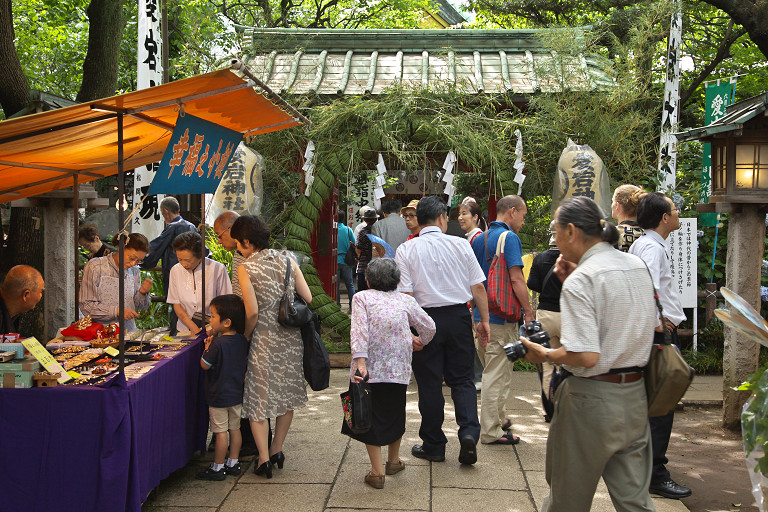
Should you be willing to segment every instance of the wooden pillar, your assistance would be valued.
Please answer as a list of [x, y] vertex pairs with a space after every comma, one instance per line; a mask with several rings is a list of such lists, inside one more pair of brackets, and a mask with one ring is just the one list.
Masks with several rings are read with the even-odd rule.
[[[729, 214], [728, 249], [726, 268], [726, 286], [742, 297], [758, 311], [760, 310], [760, 283], [762, 256], [764, 251], [765, 225], [765, 214], [759, 205], [742, 205], [741, 212]], [[749, 396], [749, 392], [733, 390], [758, 369], [759, 346], [727, 325], [724, 330], [723, 393], [723, 427], [731, 429], [739, 429], [742, 406]]]

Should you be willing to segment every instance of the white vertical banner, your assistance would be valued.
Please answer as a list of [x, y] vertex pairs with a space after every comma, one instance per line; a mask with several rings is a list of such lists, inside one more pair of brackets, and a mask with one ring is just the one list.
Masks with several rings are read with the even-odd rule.
[[523, 156], [523, 145], [521, 133], [519, 129], [515, 129], [514, 134], [517, 140], [516, 141], [515, 153], [516, 157], [513, 167], [516, 171], [513, 181], [519, 184], [517, 195], [521, 195], [522, 185], [524, 183], [526, 176], [522, 173], [526, 163], [522, 160]]
[[[441, 180], [445, 182], [444, 194], [448, 195], [447, 203], [449, 207], [452, 205], [455, 188], [453, 184], [454, 176], [453, 171], [457, 158], [453, 151], [449, 151], [442, 167], [445, 171], [445, 173]], [[439, 178], [439, 172], [438, 174], [438, 180]]]
[[[162, 43], [159, 0], [138, 0], [138, 42], [137, 65], [137, 89], [143, 89], [161, 84], [163, 75], [161, 53]], [[160, 194], [154, 196], [146, 197], [146, 193], [154, 177], [158, 163], [154, 163], [134, 169], [134, 179], [133, 202], [134, 207], [144, 199], [144, 203], [132, 222], [132, 231], [143, 234], [151, 240], [157, 237], [163, 230], [164, 224], [159, 211], [159, 204], [164, 196]]]
[[672, 276], [672, 283], [674, 291], [678, 293], [681, 301], [681, 305], [685, 308], [697, 308], [697, 218], [680, 218], [680, 229], [671, 232], [667, 240], [670, 250], [670, 264]]
[[680, 0], [675, 0], [674, 4], [676, 8], [671, 18], [670, 33], [669, 37], [666, 64], [666, 74], [661, 126], [660, 148], [658, 168], [663, 177], [658, 189], [665, 192], [676, 187], [677, 139], [674, 133], [677, 129], [679, 113], [680, 52], [682, 33], [682, 9]]

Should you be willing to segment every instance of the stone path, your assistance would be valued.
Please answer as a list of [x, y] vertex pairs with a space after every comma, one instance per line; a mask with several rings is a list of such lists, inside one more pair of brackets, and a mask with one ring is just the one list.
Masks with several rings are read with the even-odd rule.
[[[549, 490], [543, 474], [548, 426], [541, 416], [537, 374], [515, 372], [510, 407], [514, 433], [522, 438], [521, 443], [513, 447], [478, 445], [478, 464], [462, 467], [457, 460], [459, 448], [449, 389], [444, 387], [446, 402], [445, 432], [449, 440], [444, 463], [432, 463], [411, 457], [411, 445], [421, 443], [418, 437], [419, 417], [415, 384], [408, 387], [407, 424], [400, 455], [408, 467], [401, 473], [387, 477], [384, 490], [376, 490], [364, 484], [363, 479], [369, 468], [365, 446], [339, 433], [341, 418], [339, 393], [347, 388], [348, 369], [333, 369], [331, 379], [331, 387], [321, 392], [311, 392], [308, 406], [296, 412], [284, 449], [286, 460], [284, 469], [275, 471], [273, 479], [267, 480], [253, 475], [253, 461], [243, 462], [244, 472], [240, 477], [228, 477], [224, 482], [202, 482], [194, 479], [194, 474], [211, 462], [212, 452], [192, 461], [161, 484], [143, 507], [143, 512], [248, 512], [252, 511], [289, 512], [343, 512], [348, 510], [460, 512], [482, 509], [497, 512], [538, 512]], [[715, 400], [720, 396], [722, 378], [718, 377], [698, 377], [691, 393], [698, 400]], [[601, 482], [594, 500], [592, 511], [612, 511], [613, 507], [605, 487]], [[688, 511], [683, 502], [654, 497], [654, 503], [658, 512]]]

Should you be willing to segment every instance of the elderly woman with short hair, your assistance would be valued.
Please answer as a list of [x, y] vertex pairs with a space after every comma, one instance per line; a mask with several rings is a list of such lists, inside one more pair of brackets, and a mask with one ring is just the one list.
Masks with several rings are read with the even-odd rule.
[[[405, 428], [406, 389], [411, 377], [411, 358], [414, 345], [420, 347], [428, 343], [435, 335], [435, 324], [413, 297], [396, 291], [400, 278], [400, 270], [393, 259], [383, 258], [370, 261], [365, 276], [369, 289], [354, 294], [352, 306], [351, 345], [352, 358], [351, 369], [351, 380], [360, 382], [368, 375], [371, 391], [373, 415], [372, 428], [365, 434], [353, 434], [344, 422], [342, 429], [343, 433], [365, 444], [371, 463], [371, 470], [364, 479], [367, 484], [378, 489], [383, 488], [385, 478], [382, 466], [381, 446], [389, 446], [385, 472], [391, 476], [405, 468], [405, 464], [399, 459], [399, 447]], [[409, 327], [414, 327], [420, 339], [414, 339]], [[358, 370], [362, 376], [355, 375]]]
[[189, 331], [196, 334], [204, 324], [203, 319], [197, 322], [194, 317], [195, 313], [202, 312], [202, 272], [205, 267], [205, 315], [210, 315], [210, 303], [213, 298], [222, 295], [232, 293], [232, 288], [226, 267], [222, 264], [204, 256], [204, 249], [202, 237], [196, 231], [190, 231], [179, 234], [174, 240], [172, 246], [179, 261], [171, 269], [170, 273], [167, 303], [172, 304], [178, 318], [177, 327], [178, 332]]

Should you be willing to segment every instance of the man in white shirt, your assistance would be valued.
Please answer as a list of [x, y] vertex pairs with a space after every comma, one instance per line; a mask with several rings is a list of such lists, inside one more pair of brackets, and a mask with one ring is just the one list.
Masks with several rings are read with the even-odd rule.
[[414, 338], [413, 369], [418, 386], [420, 411], [422, 420], [419, 432], [423, 444], [413, 446], [412, 455], [434, 462], [444, 461], [447, 439], [442, 429], [445, 402], [442, 391], [442, 380], [450, 387], [455, 410], [460, 446], [459, 461], [463, 464], [473, 464], [477, 461], [476, 444], [479, 440], [480, 428], [477, 412], [477, 394], [472, 380], [474, 359], [472, 325], [472, 319], [466, 303], [473, 299], [480, 314], [477, 333], [483, 344], [487, 343], [490, 331], [487, 298], [483, 284], [485, 276], [465, 239], [445, 235], [447, 224], [447, 207], [440, 197], [430, 196], [421, 199], [416, 209], [418, 222], [422, 229], [418, 237], [399, 247], [395, 259], [401, 271], [401, 278], [398, 290], [412, 295], [420, 305], [435, 321], [437, 331], [432, 341], [424, 347]]
[[[645, 232], [629, 249], [629, 253], [640, 257], [648, 267], [663, 310], [664, 318], [659, 320], [664, 322], [673, 343], [678, 344], [677, 335], [677, 326], [686, 318], [678, 295], [674, 289], [666, 240], [671, 232], [680, 228], [679, 212], [671, 199], [660, 193], [650, 193], [641, 200], [638, 207], [638, 223]], [[668, 461], [666, 453], [670, 438], [674, 417], [674, 410], [665, 416], [649, 418], [650, 422], [653, 451], [653, 469], [651, 477], [650, 492], [667, 498], [678, 499], [691, 496], [691, 489], [675, 483], [665, 465]]]

